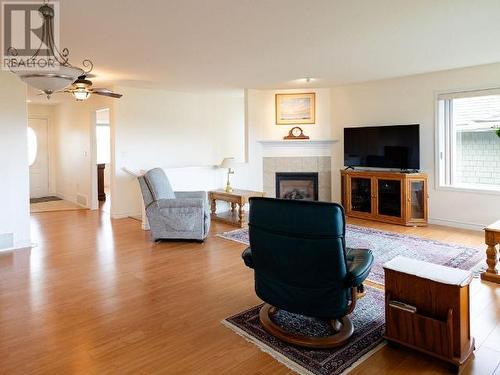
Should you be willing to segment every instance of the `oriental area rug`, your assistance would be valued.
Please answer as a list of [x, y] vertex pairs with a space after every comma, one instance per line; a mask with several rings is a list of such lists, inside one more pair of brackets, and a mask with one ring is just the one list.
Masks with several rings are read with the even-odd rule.
[[[383, 264], [398, 256], [403, 256], [449, 267], [472, 271], [476, 276], [485, 266], [485, 254], [484, 249], [437, 241], [424, 238], [352, 225], [346, 225], [346, 244], [348, 248], [366, 248], [371, 250], [374, 256], [374, 263], [368, 277], [369, 281], [382, 285], [384, 284], [384, 277]], [[218, 234], [219, 237], [249, 245], [248, 228], [244, 228]]]
[[[307, 349], [288, 344], [267, 333], [259, 322], [259, 312], [261, 305], [256, 306], [223, 320], [223, 324], [252, 343], [295, 372], [306, 375], [335, 375], [344, 374], [358, 365], [384, 346], [383, 334], [385, 326], [384, 307], [384, 292], [371, 287], [366, 287], [366, 295], [358, 301], [353, 313], [349, 315], [355, 328], [354, 332], [348, 343], [338, 348], [330, 349]], [[273, 318], [275, 323], [292, 332], [317, 336], [323, 336], [328, 333], [327, 322], [279, 310]]]

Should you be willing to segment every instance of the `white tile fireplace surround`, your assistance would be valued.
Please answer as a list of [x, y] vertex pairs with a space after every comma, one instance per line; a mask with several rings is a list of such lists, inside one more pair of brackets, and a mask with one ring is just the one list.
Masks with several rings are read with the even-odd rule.
[[297, 156], [293, 157], [263, 157], [263, 187], [267, 197], [276, 197], [276, 173], [295, 172], [301, 172], [318, 173], [318, 199], [321, 201], [331, 201], [331, 157], [327, 156]]

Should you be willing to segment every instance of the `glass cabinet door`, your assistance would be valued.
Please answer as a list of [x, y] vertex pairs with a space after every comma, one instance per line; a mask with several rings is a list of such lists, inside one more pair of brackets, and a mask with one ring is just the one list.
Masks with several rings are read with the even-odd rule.
[[372, 192], [371, 185], [371, 178], [355, 177], [351, 177], [351, 198], [350, 207], [352, 211], [362, 212], [367, 213], [371, 213]]
[[410, 187], [409, 191], [410, 197], [410, 219], [418, 219], [425, 220], [425, 201], [426, 197], [424, 185], [425, 187], [424, 180], [410, 180]]
[[381, 215], [397, 217], [398, 218], [402, 217], [401, 200], [401, 180], [379, 179], [377, 184], [378, 202], [378, 214]]

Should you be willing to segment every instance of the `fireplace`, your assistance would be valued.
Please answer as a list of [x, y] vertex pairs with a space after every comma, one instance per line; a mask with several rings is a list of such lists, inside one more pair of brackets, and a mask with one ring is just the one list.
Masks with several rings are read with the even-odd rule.
[[284, 199], [311, 200], [318, 201], [318, 173], [302, 172], [276, 172], [276, 197]]

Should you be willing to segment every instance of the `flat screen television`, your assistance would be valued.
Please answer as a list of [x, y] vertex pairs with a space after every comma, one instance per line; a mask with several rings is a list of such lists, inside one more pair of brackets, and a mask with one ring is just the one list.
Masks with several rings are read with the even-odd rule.
[[402, 125], [362, 127], [344, 128], [344, 165], [348, 167], [370, 167], [407, 170], [420, 170], [419, 140], [419, 124], [413, 125]]

